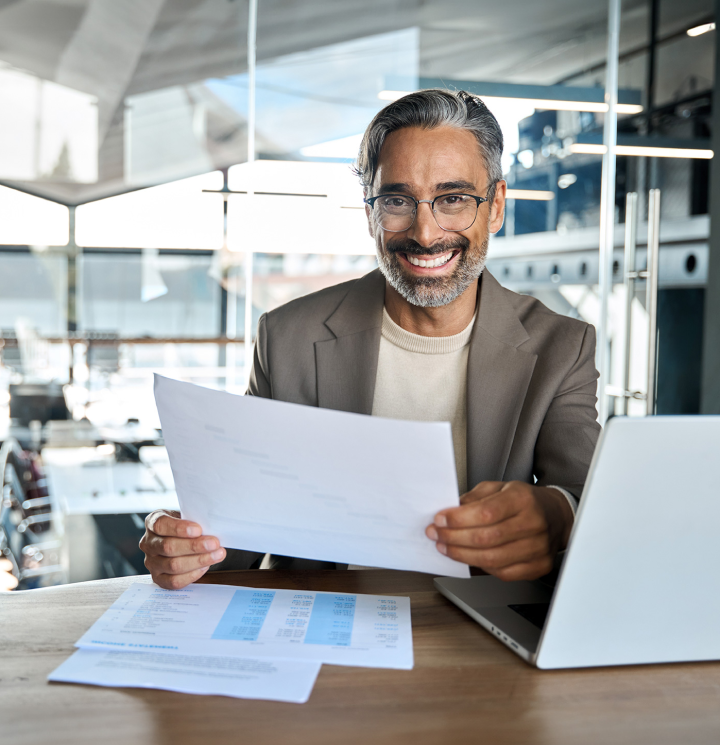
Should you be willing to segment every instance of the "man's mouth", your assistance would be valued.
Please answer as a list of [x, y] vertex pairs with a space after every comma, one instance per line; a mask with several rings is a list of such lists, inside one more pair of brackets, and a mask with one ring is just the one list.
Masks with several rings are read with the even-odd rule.
[[439, 255], [419, 255], [401, 252], [397, 254], [410, 264], [416, 267], [432, 269], [436, 269], [445, 266], [459, 254], [461, 250], [455, 249]]

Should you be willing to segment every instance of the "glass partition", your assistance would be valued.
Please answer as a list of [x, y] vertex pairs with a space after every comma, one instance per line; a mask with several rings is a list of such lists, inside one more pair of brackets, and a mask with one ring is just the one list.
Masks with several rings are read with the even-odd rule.
[[[504, 173], [510, 188], [505, 225], [492, 242], [488, 267], [508, 288], [536, 295], [552, 309], [598, 323], [597, 287], [607, 8], [552, 0], [530, 3], [513, 0], [490, 7], [471, 3], [386, 3], [319, 0], [310, 4], [265, 0], [259, 3], [256, 80], [256, 161], [248, 177], [247, 2], [144, 3], [129, 26], [123, 0], [100, 14], [95, 4], [83, 1], [55, 6], [50, 27], [35, 3], [22, 1], [0, 7], [0, 106], [13, 114], [0, 120], [0, 325], [10, 334], [21, 321], [66, 355], [57, 375], [109, 386], [111, 379], [89, 347], [91, 335], [110, 334], [119, 339], [119, 369], [141, 378], [152, 368], [191, 378], [202, 367], [210, 384], [242, 391], [248, 370], [243, 369], [245, 315], [254, 329], [260, 314], [296, 297], [374, 269], [374, 244], [367, 234], [361, 190], [351, 170], [363, 130], [377, 111], [405, 91], [437, 85], [476, 91], [496, 115], [505, 135]], [[610, 341], [616, 351], [623, 343], [623, 228], [627, 192], [639, 193], [639, 268], [644, 269], [648, 189], [662, 189], [660, 315], [687, 302], [689, 310], [701, 303], [707, 260], [710, 111], [715, 33], [687, 33], [713, 15], [709, 0], [653, 4], [624, 4], [620, 39], [615, 264]], [[634, 300], [632, 386], [641, 390], [646, 319], [643, 281]], [[661, 327], [660, 357], [692, 334]], [[172, 339], [177, 355], [149, 341]], [[619, 383], [618, 355], [614, 355], [612, 384]], [[252, 288], [252, 307], [246, 307], [246, 289]]]

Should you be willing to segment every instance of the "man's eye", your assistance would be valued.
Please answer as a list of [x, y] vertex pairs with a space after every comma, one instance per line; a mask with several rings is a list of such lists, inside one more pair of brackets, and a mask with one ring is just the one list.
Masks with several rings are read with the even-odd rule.
[[396, 208], [406, 207], [409, 203], [406, 199], [399, 197], [390, 197], [383, 200], [383, 206], [387, 207]]
[[468, 201], [467, 197], [463, 195], [449, 195], [440, 200], [441, 204], [454, 205], [458, 205]]

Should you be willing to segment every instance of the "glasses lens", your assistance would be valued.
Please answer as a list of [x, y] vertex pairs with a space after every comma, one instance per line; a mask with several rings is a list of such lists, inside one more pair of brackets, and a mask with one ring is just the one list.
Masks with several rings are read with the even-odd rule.
[[474, 223], [478, 208], [476, 200], [469, 196], [465, 195], [447, 195], [440, 198], [435, 202], [434, 209], [437, 222], [440, 227], [449, 231], [461, 231], [467, 229]]
[[400, 232], [409, 228], [413, 222], [415, 211], [415, 202], [407, 197], [389, 195], [378, 198], [375, 203], [375, 210], [376, 218], [381, 227], [389, 231]]

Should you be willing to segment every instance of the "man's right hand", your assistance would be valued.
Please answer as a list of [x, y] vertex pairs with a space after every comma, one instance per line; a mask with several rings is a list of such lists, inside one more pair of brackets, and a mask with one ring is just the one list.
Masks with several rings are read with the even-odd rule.
[[145, 566], [150, 571], [153, 581], [161, 587], [174, 590], [180, 589], [202, 577], [211, 566], [223, 560], [227, 554], [216, 537], [202, 535], [202, 528], [196, 523], [181, 519], [179, 511], [158, 510], [149, 514], [145, 520], [146, 531], [140, 542], [140, 548], [145, 554]]

